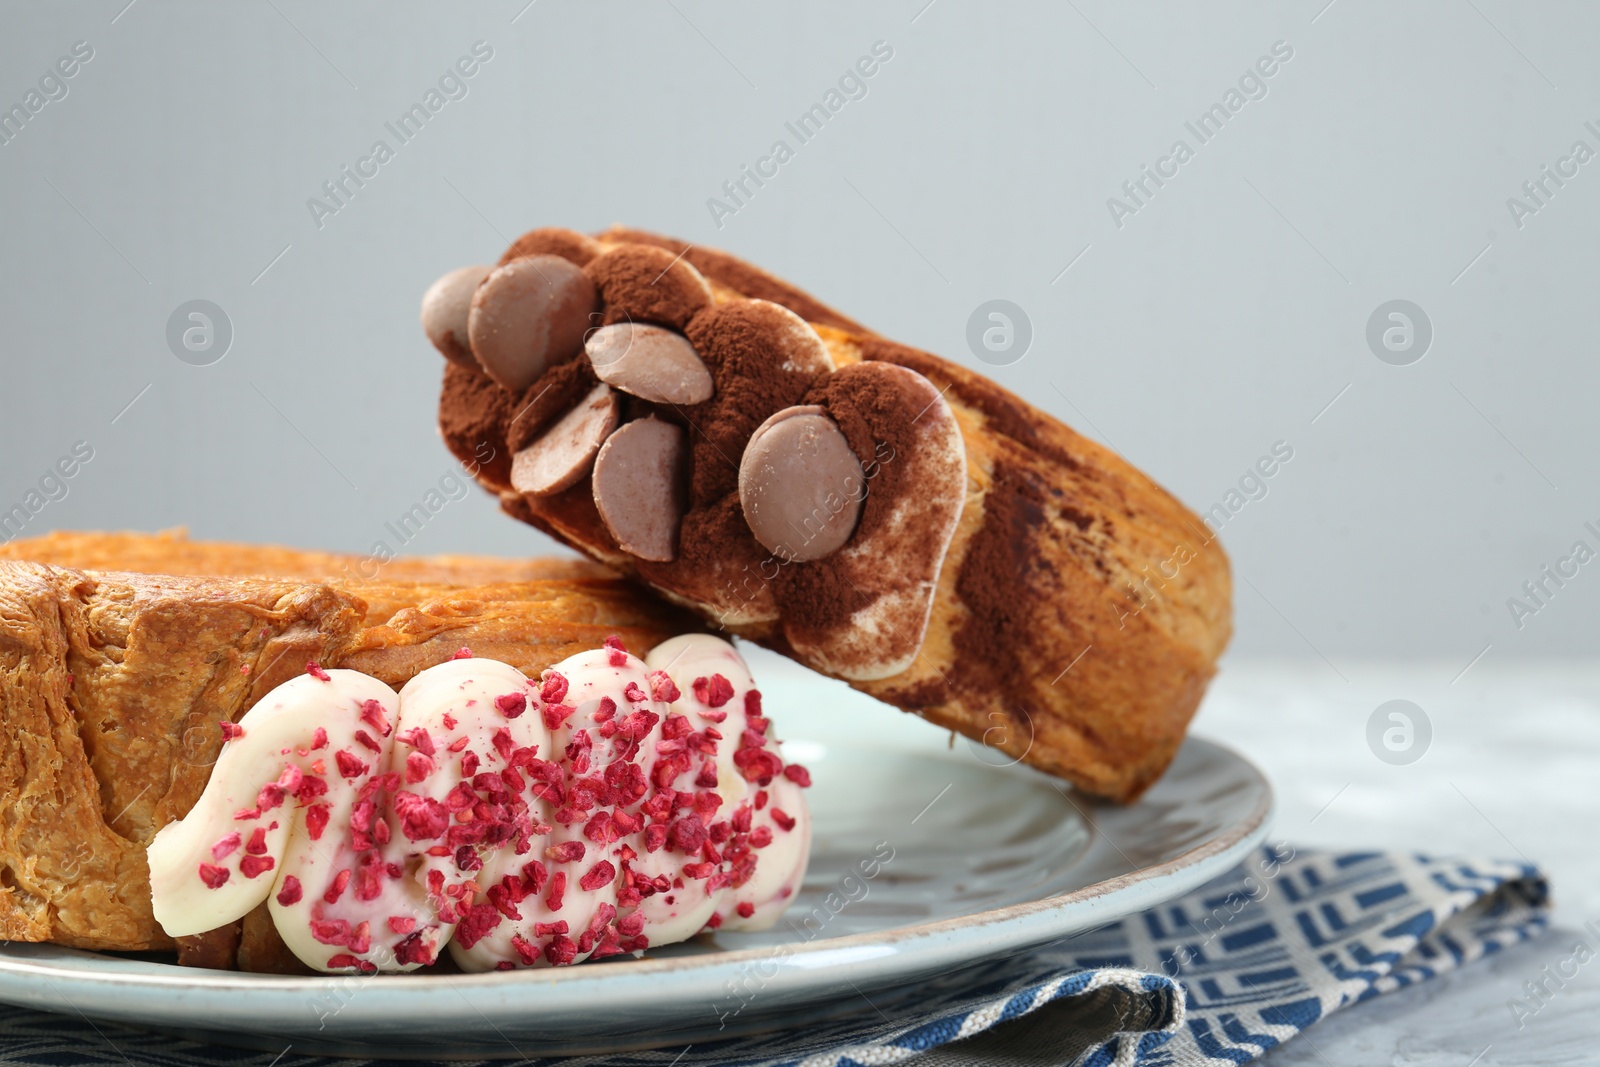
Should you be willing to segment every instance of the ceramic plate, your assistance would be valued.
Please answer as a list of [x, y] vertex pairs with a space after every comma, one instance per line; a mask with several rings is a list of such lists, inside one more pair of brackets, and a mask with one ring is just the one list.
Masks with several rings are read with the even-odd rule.
[[1230, 869], [1265, 836], [1273, 800], [1269, 785], [1255, 767], [1222, 745], [1191, 737], [1163, 779], [1132, 807], [1098, 805], [989, 749], [963, 741], [831, 683], [763, 659], [757, 671], [788, 756], [813, 771], [814, 850], [804, 890], [775, 930], [759, 934], [710, 935], [631, 958], [574, 967], [491, 974], [304, 978], [194, 970], [153, 959], [92, 953], [47, 945], [0, 943], [0, 1001], [154, 1028], [251, 1047], [370, 1055], [512, 1057], [677, 1046], [862, 1011], [864, 996], [880, 1011], [914, 995], [919, 983], [1094, 928], [1173, 899]]

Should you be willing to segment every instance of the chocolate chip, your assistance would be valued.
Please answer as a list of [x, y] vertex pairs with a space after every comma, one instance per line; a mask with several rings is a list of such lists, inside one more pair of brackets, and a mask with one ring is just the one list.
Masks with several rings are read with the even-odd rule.
[[596, 330], [585, 342], [585, 350], [600, 380], [630, 394], [652, 402], [679, 405], [692, 405], [708, 400], [713, 394], [713, 382], [709, 371], [690, 343], [682, 336], [660, 327], [639, 323], [619, 323]]
[[619, 424], [621, 413], [618, 398], [608, 386], [602, 383], [593, 389], [584, 399], [529, 446], [515, 454], [511, 471], [511, 483], [517, 491], [538, 496], [552, 495], [568, 488], [589, 473], [597, 453]]
[[841, 430], [821, 406], [804, 405], [786, 408], [769, 418], [754, 432], [743, 455], [739, 473], [739, 492], [745, 518], [757, 541], [781, 558], [800, 562], [821, 559], [847, 544], [858, 522], [866, 494], [865, 472]]
[[548, 366], [579, 351], [597, 301], [594, 285], [580, 269], [559, 256], [541, 254], [515, 260], [493, 271], [474, 292], [467, 331], [474, 356], [491, 378], [512, 392], [520, 392], [540, 376]]
[[681, 258], [663, 249], [645, 245], [624, 244], [611, 248], [586, 265], [585, 271], [594, 281], [604, 298], [608, 323], [631, 321], [652, 323], [680, 331], [697, 312], [712, 305], [711, 287], [695, 268]]
[[679, 426], [651, 417], [628, 423], [608, 438], [595, 460], [593, 476], [594, 500], [603, 522], [622, 549], [643, 560], [668, 563], [676, 557], [679, 526], [685, 507], [681, 470], [685, 453], [685, 433]]
[[429, 340], [447, 359], [469, 369], [478, 370], [479, 366], [468, 344], [468, 318], [474, 292], [493, 269], [485, 266], [470, 266], [457, 269], [443, 276], [430, 286], [423, 297], [421, 309], [422, 326]]
[[602, 247], [594, 238], [574, 230], [556, 227], [544, 227], [529, 231], [518, 238], [501, 257], [498, 265], [504, 265], [516, 259], [538, 254], [550, 254], [560, 256], [581, 267], [600, 254]]

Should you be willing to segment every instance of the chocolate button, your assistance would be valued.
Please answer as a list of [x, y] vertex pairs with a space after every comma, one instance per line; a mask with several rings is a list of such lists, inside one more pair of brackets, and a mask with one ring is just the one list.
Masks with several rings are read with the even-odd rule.
[[867, 492], [863, 468], [837, 424], [819, 406], [803, 405], [780, 410], [757, 428], [743, 454], [739, 474], [739, 494], [746, 520], [757, 541], [781, 558], [801, 562], [824, 558], [847, 543], [855, 530]]
[[594, 464], [593, 490], [596, 506], [606, 526], [621, 548], [642, 560], [670, 563], [676, 556], [679, 526], [685, 505], [680, 473], [685, 453], [685, 433], [679, 426], [651, 417], [630, 422], [612, 434], [600, 450]]
[[480, 284], [493, 269], [485, 266], [470, 266], [457, 269], [440, 278], [428, 288], [422, 300], [421, 311], [422, 326], [430, 341], [448, 360], [475, 371], [480, 368], [469, 347], [468, 320], [473, 295]]
[[515, 454], [511, 471], [511, 483], [517, 491], [537, 496], [553, 495], [572, 486], [588, 473], [601, 446], [618, 426], [621, 414], [618, 398], [608, 386], [602, 383], [594, 388], [580, 403], [552, 426], [532, 444]]
[[468, 324], [471, 350], [487, 374], [506, 389], [521, 393], [551, 365], [579, 351], [598, 299], [595, 287], [583, 271], [559, 256], [540, 254], [515, 260], [491, 272], [474, 293]]
[[701, 403], [714, 395], [711, 374], [690, 343], [683, 337], [663, 328], [645, 324], [619, 323], [596, 330], [585, 342], [585, 349], [599, 380], [623, 391], [651, 402], [684, 405]]

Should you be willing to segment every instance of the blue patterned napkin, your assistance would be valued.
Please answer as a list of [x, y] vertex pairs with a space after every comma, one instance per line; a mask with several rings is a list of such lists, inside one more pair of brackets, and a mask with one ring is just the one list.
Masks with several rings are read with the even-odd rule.
[[[1347, 1005], [1419, 982], [1531, 937], [1548, 923], [1548, 885], [1538, 869], [1525, 864], [1374, 853], [1302, 852], [1271, 845], [1230, 874], [1169, 905], [942, 985], [929, 982], [913, 1016], [887, 1019], [875, 1011], [801, 1032], [760, 1035], [704, 1045], [608, 1057], [529, 1061], [539, 1067], [617, 1064], [627, 1067], [845, 1067], [912, 1062], [919, 1067], [953, 1067], [1002, 1061], [1018, 1065], [1217, 1065], [1246, 1063]], [[0, 1065], [128, 1064], [132, 1067], [187, 1067], [200, 1064], [268, 1065], [271, 1055], [209, 1046], [105, 1024], [92, 1031], [79, 1019], [0, 1007]], [[300, 1056], [289, 1050], [273, 1067], [381, 1063]]]

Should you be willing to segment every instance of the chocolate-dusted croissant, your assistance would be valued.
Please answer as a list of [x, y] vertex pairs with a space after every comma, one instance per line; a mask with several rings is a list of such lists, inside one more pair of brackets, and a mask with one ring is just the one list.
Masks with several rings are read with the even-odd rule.
[[874, 696], [1115, 800], [1134, 800], [1171, 761], [1232, 631], [1228, 559], [1201, 520], [1128, 462], [980, 376], [935, 356], [883, 339], [778, 279], [725, 253], [617, 227], [594, 238], [564, 229], [536, 229], [518, 239], [494, 268], [464, 268], [439, 281], [424, 300], [423, 327], [447, 359], [439, 421], [446, 445], [464, 460], [489, 446], [502, 462], [478, 467], [478, 481], [499, 496], [503, 510], [636, 577], [720, 629], [758, 641]]

